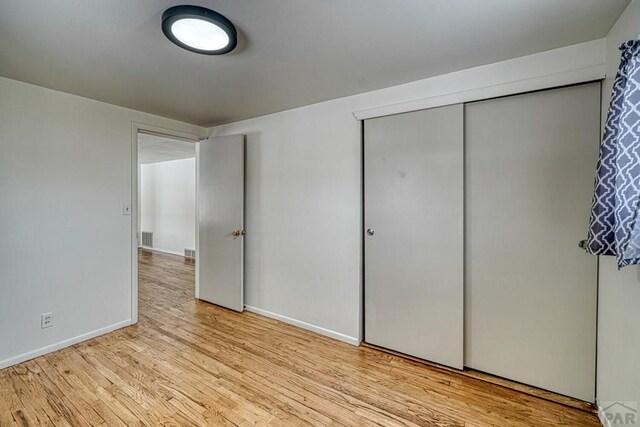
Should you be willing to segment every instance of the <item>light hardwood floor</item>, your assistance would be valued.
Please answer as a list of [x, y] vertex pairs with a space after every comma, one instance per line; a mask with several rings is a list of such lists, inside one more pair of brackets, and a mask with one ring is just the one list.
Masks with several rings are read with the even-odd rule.
[[180, 257], [155, 253], [140, 253], [140, 320], [138, 324], [0, 371], [0, 426], [25, 425], [214, 425], [229, 426], [268, 425], [281, 426], [314, 425], [445, 426], [598, 426], [598, 421], [593, 412], [573, 408], [463, 375], [384, 353], [374, 349], [349, 345], [251, 313], [237, 313], [193, 299], [194, 265]]

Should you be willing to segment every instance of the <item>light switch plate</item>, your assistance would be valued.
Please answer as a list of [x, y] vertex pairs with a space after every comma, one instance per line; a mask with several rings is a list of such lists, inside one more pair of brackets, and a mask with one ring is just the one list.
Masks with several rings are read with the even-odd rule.
[[132, 214], [131, 209], [131, 205], [128, 203], [124, 203], [122, 206], [122, 214], [125, 215], [130, 215]]

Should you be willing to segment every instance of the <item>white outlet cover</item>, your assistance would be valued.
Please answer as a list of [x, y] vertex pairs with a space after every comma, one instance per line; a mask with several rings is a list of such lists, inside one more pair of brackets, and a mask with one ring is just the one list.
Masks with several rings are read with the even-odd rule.
[[49, 312], [51, 313], [43, 313], [41, 316], [41, 329], [48, 328], [52, 326], [53, 326], [53, 313]]

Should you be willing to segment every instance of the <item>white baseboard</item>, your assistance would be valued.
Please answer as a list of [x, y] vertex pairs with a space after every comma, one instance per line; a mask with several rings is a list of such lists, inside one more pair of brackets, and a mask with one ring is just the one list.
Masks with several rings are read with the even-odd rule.
[[295, 319], [282, 315], [258, 308], [253, 306], [245, 305], [245, 309], [248, 311], [281, 321], [288, 324], [302, 328], [346, 343], [357, 346], [360, 344], [360, 339], [353, 337], [337, 332], [314, 325]]
[[41, 356], [90, 339], [130, 325], [132, 324], [131, 319], [123, 321], [83, 334], [31, 351], [19, 355], [0, 361], [0, 370], [16, 364]]
[[602, 406], [597, 398], [596, 399], [597, 415], [603, 427], [612, 427], [612, 426], [608, 419], [607, 419]]
[[154, 248], [144, 247], [140, 247], [141, 249], [165, 253], [175, 255], [184, 257], [184, 253], [182, 253], [175, 251], [169, 250], [153, 247]]

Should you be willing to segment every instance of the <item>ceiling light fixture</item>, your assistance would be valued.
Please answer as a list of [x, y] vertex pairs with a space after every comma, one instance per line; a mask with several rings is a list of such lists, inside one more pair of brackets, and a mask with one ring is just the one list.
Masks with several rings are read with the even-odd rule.
[[168, 8], [162, 15], [162, 30], [166, 37], [175, 44], [187, 50], [197, 53], [208, 55], [221, 55], [231, 51], [237, 46], [237, 32], [235, 26], [224, 16], [209, 9], [197, 6], [185, 5]]

